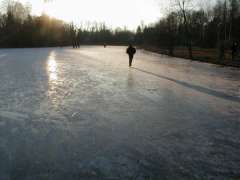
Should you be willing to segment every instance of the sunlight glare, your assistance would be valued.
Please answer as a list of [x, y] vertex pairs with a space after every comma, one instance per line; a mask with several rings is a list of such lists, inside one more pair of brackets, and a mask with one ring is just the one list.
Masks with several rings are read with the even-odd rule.
[[47, 64], [48, 71], [50, 82], [56, 81], [57, 79], [57, 64], [55, 58], [55, 54], [52, 52], [49, 57]]
[[28, 2], [32, 4], [32, 8], [33, 14], [40, 14], [44, 12], [52, 17], [55, 17], [63, 20], [67, 22], [73, 22], [77, 25], [84, 25], [88, 22], [105, 22], [107, 26], [114, 28], [119, 27], [126, 27], [133, 30], [139, 25], [143, 22], [147, 24], [155, 22], [159, 19], [161, 15], [159, 7], [159, 1], [155, 0], [86, 0], [54, 0], [46, 2], [39, 0], [19, 0], [23, 2]]

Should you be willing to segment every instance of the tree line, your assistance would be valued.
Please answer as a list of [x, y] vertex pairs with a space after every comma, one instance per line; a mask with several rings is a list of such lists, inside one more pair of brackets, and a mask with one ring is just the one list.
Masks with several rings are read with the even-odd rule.
[[67, 24], [60, 20], [50, 18], [46, 15], [36, 16], [30, 16], [30, 9], [31, 9], [28, 5], [24, 5], [19, 2], [15, 1], [4, 1], [8, 3], [5, 5], [4, 10], [0, 15], [0, 47], [33, 47], [46, 46], [67, 45], [70, 43], [71, 31], [71, 26]]
[[17, 1], [9, 0], [5, 0], [0, 15], [0, 47], [28, 47], [51, 46], [65, 46], [72, 45], [77, 48], [80, 44], [124, 44], [133, 43], [142, 46], [152, 46], [167, 49], [169, 55], [174, 55], [175, 47], [187, 47], [189, 56], [192, 60], [193, 56], [192, 51], [193, 47], [208, 48], [216, 48], [219, 52], [219, 59], [224, 59], [224, 51], [230, 48], [232, 43], [240, 40], [240, 0], [218, 0], [215, 6], [206, 9], [193, 7], [194, 0], [174, 0], [173, 8], [162, 18], [157, 23], [150, 25], [140, 25], [135, 32], [130, 31], [125, 28], [118, 28], [114, 30], [109, 28], [103, 23], [90, 23], [84, 27], [78, 27], [71, 23], [66, 23], [60, 20], [48, 16], [44, 14], [40, 16], [34, 16], [30, 15], [31, 9], [29, 5], [23, 4]]
[[136, 43], [144, 45], [153, 45], [162, 48], [167, 49], [169, 55], [173, 55], [175, 47], [187, 47], [189, 54], [189, 58], [193, 59], [192, 49], [193, 47], [208, 48], [216, 48], [219, 52], [219, 59], [224, 59], [224, 51], [231, 49], [232, 44], [235, 42], [239, 43], [240, 37], [240, 0], [218, 0], [215, 6], [207, 9], [195, 8], [192, 6], [194, 1], [188, 0], [174, 0], [174, 6], [170, 12], [163, 18], [162, 18], [156, 24], [145, 27], [138, 26], [136, 34]]
[[2, 6], [2, 10], [0, 14], [0, 47], [27, 47], [62, 46], [67, 46], [72, 45], [77, 48], [81, 44], [127, 44], [131, 39], [133, 42], [135, 34], [125, 28], [124, 29], [118, 28], [116, 30], [112, 30], [106, 27], [105, 23], [88, 23], [88, 26], [84, 27], [78, 27], [71, 23], [66, 23], [63, 21], [55, 18], [51, 18], [47, 15], [43, 14], [40, 16], [34, 16], [30, 15], [31, 7], [27, 4], [23, 4], [17, 1], [9, 0], [5, 0]]

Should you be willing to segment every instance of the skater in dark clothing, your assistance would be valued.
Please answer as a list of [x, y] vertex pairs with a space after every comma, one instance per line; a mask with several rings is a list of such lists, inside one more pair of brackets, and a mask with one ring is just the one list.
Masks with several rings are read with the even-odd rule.
[[136, 53], [136, 49], [130, 44], [126, 51], [126, 52], [129, 56], [129, 67], [133, 66], [132, 65], [133, 58], [135, 53]]
[[232, 60], [234, 60], [236, 55], [237, 55], [238, 47], [238, 43], [236, 42], [234, 42], [231, 49], [232, 49]]

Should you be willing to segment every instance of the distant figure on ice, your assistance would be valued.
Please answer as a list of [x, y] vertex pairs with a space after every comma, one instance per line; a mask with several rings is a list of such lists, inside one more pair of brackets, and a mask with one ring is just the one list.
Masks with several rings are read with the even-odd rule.
[[132, 65], [133, 58], [135, 53], [136, 53], [136, 49], [130, 44], [127, 49], [126, 52], [129, 56], [129, 67], [133, 66]]
[[234, 42], [232, 46], [232, 60], [234, 60], [236, 55], [237, 55], [238, 47], [238, 43], [236, 42]]
[[107, 46], [105, 42], [104, 44], [104, 48], [108, 47]]

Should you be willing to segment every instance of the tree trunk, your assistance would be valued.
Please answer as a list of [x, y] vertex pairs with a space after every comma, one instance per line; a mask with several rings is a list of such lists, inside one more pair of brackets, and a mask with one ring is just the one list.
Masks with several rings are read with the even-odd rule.
[[185, 31], [187, 42], [188, 49], [189, 53], [189, 58], [192, 59], [193, 59], [192, 46], [191, 38], [189, 30], [189, 26], [188, 26], [186, 14], [185, 10], [183, 10], [184, 23]]

